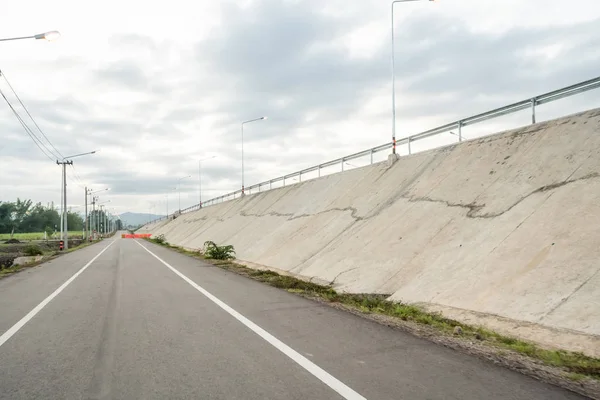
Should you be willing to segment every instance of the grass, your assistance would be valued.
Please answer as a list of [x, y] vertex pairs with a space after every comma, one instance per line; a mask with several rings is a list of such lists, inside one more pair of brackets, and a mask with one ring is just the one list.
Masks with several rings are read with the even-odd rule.
[[333, 303], [340, 303], [365, 313], [372, 313], [384, 315], [432, 327], [440, 333], [448, 335], [452, 335], [456, 326], [460, 326], [462, 330], [461, 336], [479, 341], [497, 349], [499, 355], [506, 355], [509, 350], [539, 361], [547, 365], [561, 368], [566, 372], [565, 376], [575, 381], [579, 381], [587, 377], [600, 381], [600, 359], [587, 356], [583, 353], [560, 350], [551, 350], [542, 348], [535, 344], [512, 337], [503, 335], [485, 328], [468, 325], [445, 317], [439, 313], [431, 313], [413, 305], [396, 302], [386, 301], [387, 295], [338, 293], [330, 286], [321, 285], [301, 280], [291, 276], [281, 275], [271, 270], [257, 270], [246, 267], [228, 260], [213, 260], [205, 258], [200, 251], [191, 251], [171, 245], [164, 240], [161, 244], [152, 239], [145, 239], [189, 256], [203, 260], [221, 268], [226, 269], [272, 286], [300, 295], [311, 298], [318, 298]]
[[[32, 232], [30, 233], [15, 233], [13, 237], [14, 239], [26, 241], [25, 240], [44, 240], [44, 232]], [[76, 237], [82, 237], [83, 235], [81, 231], [69, 231], [67, 235], [71, 238]], [[11, 233], [4, 233], [0, 235], [0, 241], [7, 240], [11, 238]], [[60, 237], [60, 232], [58, 232], [56, 238]], [[51, 235], [48, 235], [48, 239], [52, 239]]]

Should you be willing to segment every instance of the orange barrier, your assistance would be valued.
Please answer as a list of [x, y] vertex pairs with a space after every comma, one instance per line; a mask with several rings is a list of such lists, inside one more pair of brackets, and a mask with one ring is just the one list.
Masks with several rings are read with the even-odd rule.
[[150, 238], [151, 236], [151, 234], [122, 234], [121, 237], [124, 238]]

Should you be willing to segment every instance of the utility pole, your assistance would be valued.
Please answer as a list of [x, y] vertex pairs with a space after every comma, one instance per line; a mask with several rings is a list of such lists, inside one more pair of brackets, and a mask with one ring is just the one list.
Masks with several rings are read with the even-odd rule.
[[88, 234], [88, 215], [87, 208], [88, 204], [87, 202], [88, 194], [88, 190], [86, 185], [85, 190], [85, 210], [84, 229], [84, 241], [87, 242]]
[[63, 210], [62, 221], [61, 238], [64, 242], [64, 250], [68, 250], [68, 227], [67, 218], [68, 214], [67, 207], [67, 198], [66, 185], [67, 187], [66, 178], [66, 165], [72, 165], [74, 161], [64, 161], [60, 162], [56, 160], [57, 165], [62, 165], [63, 171], [62, 177], [63, 183]]
[[98, 231], [102, 238], [103, 219], [103, 205], [99, 205], [99, 227]]
[[66, 185], [66, 165], [73, 165], [73, 161], [67, 161], [67, 159], [71, 159], [77, 157], [93, 154], [97, 151], [92, 151], [92, 152], [77, 154], [66, 157], [63, 157], [62, 162], [57, 160], [56, 163], [63, 166], [63, 172], [62, 176], [63, 184], [62, 190], [63, 204], [63, 213], [61, 221], [63, 221], [61, 229], [61, 238], [64, 242], [64, 250], [68, 250], [68, 226], [67, 222], [68, 216], [67, 204]]
[[[92, 232], [96, 231], [95, 222], [96, 213], [95, 206], [96, 200], [96, 196], [93, 196], [93, 202], [92, 200], [93, 209], [91, 218], [91, 222]], [[92, 233], [92, 237], [93, 239], [93, 235]]]

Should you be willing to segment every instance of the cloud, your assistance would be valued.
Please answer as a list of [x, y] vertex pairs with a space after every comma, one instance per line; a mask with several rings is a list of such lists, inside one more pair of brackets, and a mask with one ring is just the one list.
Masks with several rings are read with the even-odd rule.
[[[196, 25], [186, 25], [187, 35], [163, 37], [160, 33], [136, 34], [123, 26], [110, 27], [98, 51], [82, 54], [66, 50], [51, 62], [53, 73], [46, 86], [30, 84], [17, 73], [11, 80], [48, 137], [65, 154], [101, 149], [95, 156], [77, 159], [72, 179], [81, 184], [110, 187], [114, 205], [144, 210], [150, 201], [159, 203], [178, 176], [194, 176], [181, 184], [187, 207], [197, 200], [197, 159], [218, 155], [203, 166], [203, 181], [210, 195], [241, 186], [241, 121], [267, 115], [269, 120], [246, 125], [244, 135], [246, 181], [248, 185], [387, 142], [391, 135], [391, 81], [389, 27], [389, 5], [366, 2], [253, 0], [241, 6], [225, 1], [198, 15]], [[600, 59], [599, 19], [570, 16], [562, 21], [530, 14], [527, 19], [496, 17], [463, 0], [448, 8], [409, 7], [398, 13], [396, 28], [397, 125], [400, 137], [595, 76]], [[21, 137], [0, 145], [0, 156], [11, 154], [17, 162], [13, 181], [37, 181], [36, 173], [27, 167], [27, 159], [44, 160], [10, 114], [0, 107], [0, 118], [8, 138]], [[37, 186], [46, 188], [38, 193], [55, 193], [58, 182], [52, 169]], [[11, 190], [11, 195], [58, 202], [58, 197], [40, 198], [34, 190]], [[581, 110], [594, 106], [586, 97], [568, 99], [568, 105]], [[461, 8], [469, 10], [469, 18], [456, 18]], [[148, 24], [160, 24], [160, 16], [148, 16]], [[0, 169], [12, 165], [0, 157]], [[168, 20], [184, 19], [186, 10]], [[485, 29], [484, 20], [488, 26], [502, 25], [502, 29]]]

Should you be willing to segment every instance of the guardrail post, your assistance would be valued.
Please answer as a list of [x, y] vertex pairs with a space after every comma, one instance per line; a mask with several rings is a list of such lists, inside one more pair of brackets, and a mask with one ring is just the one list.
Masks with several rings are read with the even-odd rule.
[[463, 141], [462, 140], [462, 121], [459, 121], [458, 124], [458, 132], [459, 142]]
[[532, 115], [532, 124], [535, 124], [536, 122], [536, 116], [535, 112], [536, 102], [536, 98], [532, 98], [531, 101], [532, 109], [531, 107]]
[[271, 191], [272, 187], [272, 182], [270, 179], [269, 184], [269, 188]]
[[341, 164], [341, 171], [344, 172], [344, 160], [342, 157]]
[[302, 172], [300, 172], [299, 175], [299, 182], [302, 182]]
[[370, 151], [370, 163], [372, 166], [373, 162], [373, 155], [374, 153], [372, 148]]
[[408, 140], [408, 153], [410, 156], [411, 152], [411, 138], [409, 135]]
[[321, 165], [318, 165], [318, 177], [321, 177]]
[[283, 187], [285, 187], [285, 177], [283, 177]]

